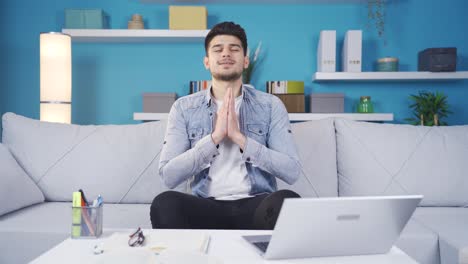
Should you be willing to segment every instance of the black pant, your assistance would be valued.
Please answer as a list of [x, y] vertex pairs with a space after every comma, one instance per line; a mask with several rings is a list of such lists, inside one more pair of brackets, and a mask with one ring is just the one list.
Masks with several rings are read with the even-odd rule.
[[269, 194], [264, 194], [253, 197], [230, 201], [215, 200], [210, 198], [201, 198], [193, 195], [172, 191], [167, 191], [155, 197], [151, 206], [150, 213], [153, 228], [190, 229], [273, 229], [283, 202], [284, 198], [296, 198], [301, 197], [296, 193], [289, 190], [282, 190]]

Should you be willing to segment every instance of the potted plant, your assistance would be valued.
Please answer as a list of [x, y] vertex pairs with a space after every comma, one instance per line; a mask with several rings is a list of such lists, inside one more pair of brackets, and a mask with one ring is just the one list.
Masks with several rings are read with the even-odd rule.
[[259, 42], [254, 52], [250, 52], [249, 48], [247, 51], [248, 56], [249, 54], [250, 62], [248, 68], [244, 69], [243, 74], [243, 83], [246, 84], [251, 84], [253, 74], [257, 68], [257, 65], [261, 64], [263, 60], [263, 56], [260, 55], [262, 43], [263, 42]]
[[369, 23], [373, 22], [374, 24], [379, 37], [382, 38], [384, 37], [385, 29], [385, 14], [386, 0], [367, 0], [368, 10], [368, 17]]
[[434, 126], [447, 125], [447, 123], [441, 120], [446, 117], [452, 113], [449, 109], [449, 105], [447, 100], [447, 96], [440, 92], [433, 93], [424, 91], [420, 91], [418, 95], [410, 95], [409, 99], [414, 102], [409, 106], [413, 111], [413, 118], [405, 119], [415, 125], [419, 124], [425, 126]]

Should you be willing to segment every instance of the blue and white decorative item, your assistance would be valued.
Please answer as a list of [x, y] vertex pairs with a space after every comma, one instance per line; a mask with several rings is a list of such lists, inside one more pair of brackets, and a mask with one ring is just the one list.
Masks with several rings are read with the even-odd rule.
[[395, 72], [399, 71], [399, 62], [398, 58], [392, 57], [385, 57], [377, 60], [377, 71], [382, 72]]

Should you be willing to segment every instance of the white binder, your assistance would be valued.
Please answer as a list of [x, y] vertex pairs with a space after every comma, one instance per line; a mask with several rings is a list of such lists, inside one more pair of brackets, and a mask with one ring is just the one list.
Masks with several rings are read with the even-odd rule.
[[362, 30], [350, 30], [346, 32], [346, 33], [343, 45], [342, 54], [343, 72], [362, 72]]
[[320, 33], [319, 42], [317, 50], [317, 72], [336, 72], [336, 30], [322, 30]]

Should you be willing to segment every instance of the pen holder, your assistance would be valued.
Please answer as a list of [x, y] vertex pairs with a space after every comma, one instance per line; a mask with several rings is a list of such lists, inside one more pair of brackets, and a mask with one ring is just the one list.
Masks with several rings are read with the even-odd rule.
[[102, 233], [103, 209], [102, 205], [94, 207], [92, 206], [72, 207], [72, 221], [71, 238], [95, 238], [99, 237]]

